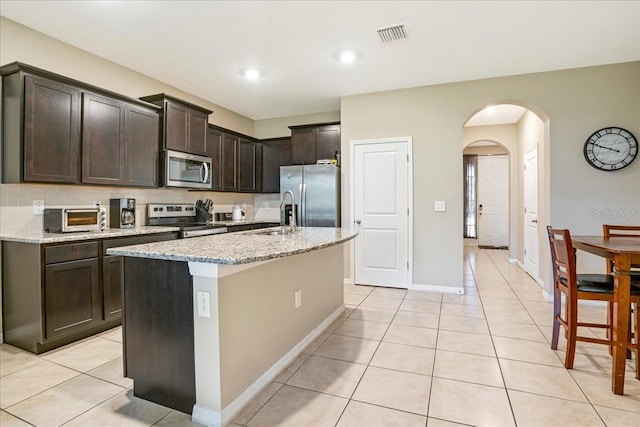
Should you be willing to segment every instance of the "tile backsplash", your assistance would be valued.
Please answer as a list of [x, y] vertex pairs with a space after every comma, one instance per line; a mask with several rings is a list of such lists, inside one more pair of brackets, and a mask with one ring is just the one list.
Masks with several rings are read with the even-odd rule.
[[108, 210], [109, 198], [136, 198], [136, 225], [146, 225], [146, 209], [148, 203], [194, 203], [199, 199], [210, 198], [213, 202], [215, 212], [231, 212], [233, 205], [238, 204], [244, 208], [248, 219], [254, 218], [269, 220], [279, 220], [279, 194], [254, 194], [189, 191], [182, 189], [152, 188], [153, 189], [108, 187], [83, 185], [31, 184], [0, 184], [0, 233], [36, 233], [42, 230], [42, 216], [33, 214], [33, 200], [44, 200], [45, 207], [77, 206], [91, 206], [93, 201], [99, 200]]

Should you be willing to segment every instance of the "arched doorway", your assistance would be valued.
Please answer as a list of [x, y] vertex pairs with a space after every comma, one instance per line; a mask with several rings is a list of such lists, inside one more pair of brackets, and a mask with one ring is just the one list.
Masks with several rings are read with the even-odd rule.
[[[499, 155], [498, 149], [509, 156], [509, 227], [508, 251], [510, 261], [517, 264], [539, 283], [543, 284], [542, 278], [548, 276], [548, 257], [545, 251], [541, 249], [545, 234], [543, 225], [547, 223], [549, 218], [548, 175], [545, 168], [548, 163], [548, 151], [549, 120], [538, 108], [519, 102], [508, 101], [485, 106], [470, 116], [463, 126], [463, 154], [492, 155]], [[535, 174], [525, 174], [525, 167], [528, 161], [528, 168], [535, 168]], [[536, 217], [526, 215], [527, 211], [531, 214], [535, 210]], [[535, 159], [531, 159], [532, 153], [536, 155]], [[534, 180], [533, 184], [525, 180]], [[470, 244], [467, 239], [464, 244]], [[524, 256], [530, 255], [529, 260]]]
[[463, 149], [464, 187], [464, 233], [465, 243], [482, 247], [509, 248], [509, 200], [510, 176], [509, 172], [510, 154], [509, 149], [499, 142], [487, 140], [479, 140], [471, 143]]

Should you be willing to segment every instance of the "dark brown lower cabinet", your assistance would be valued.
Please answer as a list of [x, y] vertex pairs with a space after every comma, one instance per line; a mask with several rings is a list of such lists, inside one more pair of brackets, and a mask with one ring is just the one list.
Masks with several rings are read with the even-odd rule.
[[97, 258], [93, 258], [46, 265], [45, 296], [45, 338], [49, 340], [71, 334], [97, 325], [102, 322], [102, 310], [98, 262]]
[[103, 302], [104, 320], [120, 319], [122, 313], [122, 284], [124, 279], [123, 260], [122, 256], [105, 256], [102, 261], [103, 271]]
[[178, 233], [163, 233], [139, 236], [50, 244], [40, 244], [2, 241], [2, 272], [3, 338], [6, 343], [38, 354], [120, 325], [122, 316], [122, 289], [124, 280], [123, 257], [106, 255], [107, 248], [176, 239]]

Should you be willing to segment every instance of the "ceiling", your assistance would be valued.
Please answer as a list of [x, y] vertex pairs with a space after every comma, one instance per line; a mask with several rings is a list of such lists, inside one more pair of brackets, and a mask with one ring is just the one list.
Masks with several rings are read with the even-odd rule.
[[[301, 114], [339, 110], [341, 96], [363, 93], [528, 73], [640, 60], [640, 1], [250, 1], [0, 1], [0, 12], [2, 16], [161, 81], [255, 120]], [[408, 34], [407, 39], [381, 43], [376, 29], [404, 23]], [[357, 60], [348, 66], [340, 62], [339, 55], [344, 48], [354, 50]], [[255, 67], [264, 74], [258, 81], [248, 81], [241, 73], [248, 67]]]

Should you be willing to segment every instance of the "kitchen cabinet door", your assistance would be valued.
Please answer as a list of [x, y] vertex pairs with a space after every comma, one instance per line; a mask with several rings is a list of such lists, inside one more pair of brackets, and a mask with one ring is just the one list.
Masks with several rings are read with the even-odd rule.
[[224, 164], [222, 161], [223, 143], [223, 133], [216, 129], [209, 127], [207, 137], [207, 153], [206, 155], [212, 159], [211, 175], [212, 189], [214, 191], [222, 191], [223, 174]]
[[83, 101], [82, 152], [82, 182], [93, 184], [143, 186], [159, 187], [159, 116], [154, 110], [85, 92], [82, 97]]
[[124, 185], [125, 149], [124, 139], [125, 135], [125, 103], [89, 93], [83, 93], [82, 98], [82, 182], [92, 184]]
[[195, 110], [189, 110], [189, 142], [188, 151], [193, 154], [206, 155], [207, 151], [206, 143], [208, 124], [208, 116], [202, 112]]
[[262, 193], [278, 193], [280, 190], [280, 167], [290, 165], [292, 156], [291, 149], [291, 138], [280, 138], [271, 140], [263, 140], [262, 167]]
[[315, 146], [316, 150], [316, 160], [333, 159], [335, 158], [335, 153], [341, 151], [341, 138], [340, 125], [332, 125], [330, 126], [320, 126], [315, 130], [316, 142]]
[[120, 256], [105, 256], [102, 261], [103, 271], [103, 313], [105, 321], [122, 318], [122, 285], [124, 282], [124, 259]]
[[336, 151], [341, 151], [341, 130], [340, 123], [329, 123], [309, 125], [290, 126], [292, 133], [291, 139], [292, 147], [292, 159], [291, 164], [295, 165], [308, 164], [314, 164], [319, 160], [334, 159]]
[[125, 185], [151, 187], [158, 187], [160, 183], [159, 175], [160, 161], [160, 130], [159, 115], [155, 110], [133, 105], [126, 105], [125, 114]]
[[297, 129], [292, 131], [291, 142], [291, 151], [292, 155], [291, 164], [295, 165], [310, 164], [314, 164], [316, 160], [316, 154], [315, 156], [316, 146], [315, 133], [313, 128], [307, 128], [303, 129]]
[[61, 337], [99, 325], [102, 320], [101, 312], [102, 312], [98, 262], [97, 258], [79, 260], [47, 265], [45, 269], [46, 280], [45, 285], [45, 338], [49, 340]]
[[189, 108], [179, 103], [171, 101], [165, 101], [164, 122], [164, 131], [165, 145], [167, 149], [188, 152], [189, 146]]
[[206, 145], [208, 122], [208, 115], [212, 113], [211, 111], [183, 100], [162, 93], [139, 98], [142, 100], [163, 107], [163, 148], [188, 153], [199, 155], [206, 155], [207, 151]]
[[261, 156], [262, 152], [260, 144], [243, 138], [241, 138], [239, 142], [238, 178], [238, 191], [243, 192], [251, 192], [255, 193], [260, 191], [261, 168]]
[[239, 144], [239, 137], [234, 135], [223, 133], [222, 156], [222, 162], [223, 166], [222, 177], [222, 191], [238, 191], [238, 184], [237, 180], [238, 176], [237, 171], [238, 148]]
[[67, 183], [79, 183], [80, 123], [80, 90], [74, 87], [52, 81], [47, 79], [26, 75], [24, 79], [24, 167], [22, 177], [23, 181]]

